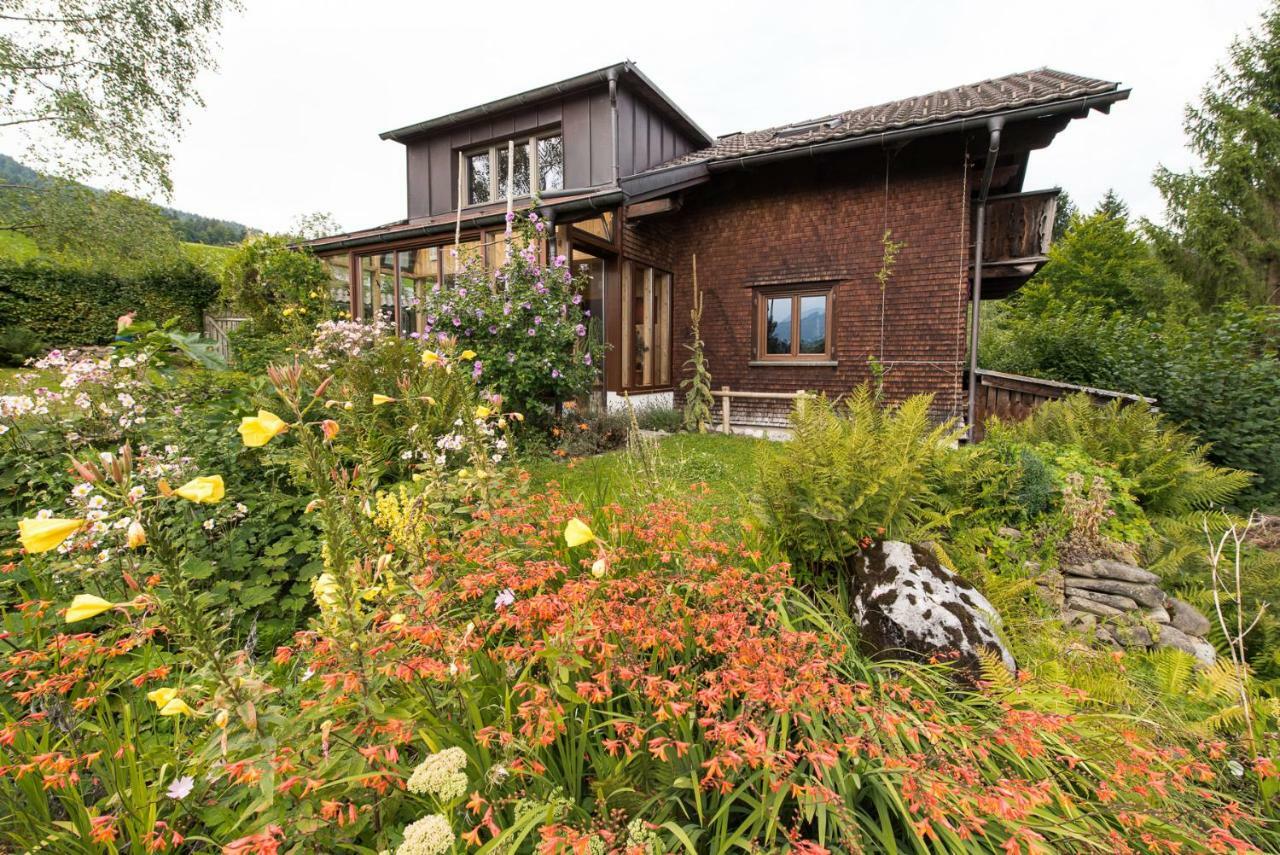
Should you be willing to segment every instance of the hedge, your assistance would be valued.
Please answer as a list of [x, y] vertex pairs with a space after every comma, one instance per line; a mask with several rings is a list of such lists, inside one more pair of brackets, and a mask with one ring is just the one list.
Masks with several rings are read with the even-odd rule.
[[183, 329], [198, 331], [202, 326], [204, 309], [217, 298], [219, 284], [208, 271], [188, 262], [132, 277], [62, 267], [41, 259], [23, 262], [0, 261], [0, 328], [15, 326], [29, 328], [48, 346], [92, 345], [109, 342], [115, 334], [117, 317], [135, 310], [139, 319], [160, 323], [176, 317]]

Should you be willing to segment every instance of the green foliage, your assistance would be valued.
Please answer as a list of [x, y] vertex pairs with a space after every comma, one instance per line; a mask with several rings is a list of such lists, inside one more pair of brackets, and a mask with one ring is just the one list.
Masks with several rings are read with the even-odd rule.
[[0, 121], [21, 131], [46, 129], [30, 136], [30, 155], [65, 172], [87, 173], [101, 166], [138, 183], [170, 189], [168, 146], [182, 122], [183, 108], [200, 100], [194, 85], [200, 73], [214, 65], [210, 50], [225, 11], [238, 8], [237, 0], [14, 0], [5, 4], [6, 36], [0, 43], [0, 83], [6, 93], [0, 112]]
[[998, 435], [1004, 431], [1025, 442], [1077, 449], [1092, 459], [1112, 465], [1130, 482], [1133, 495], [1149, 516], [1179, 516], [1195, 510], [1232, 502], [1248, 485], [1251, 477], [1245, 472], [1213, 466], [1207, 459], [1208, 448], [1175, 426], [1163, 414], [1141, 405], [1124, 406], [1118, 400], [1099, 407], [1086, 395], [1080, 394], [1041, 405], [1023, 422], [1007, 427], [994, 424], [992, 432]]
[[456, 340], [461, 347], [475, 352], [473, 368], [483, 384], [502, 396], [512, 407], [544, 424], [560, 403], [586, 397], [596, 380], [604, 347], [598, 326], [604, 319], [590, 317], [585, 303], [588, 287], [585, 273], [574, 274], [563, 255], [544, 266], [536, 248], [545, 225], [534, 212], [514, 218], [501, 261], [486, 266], [477, 253], [464, 250], [453, 282], [426, 290], [419, 297], [426, 324], [423, 336]]
[[582, 413], [576, 406], [567, 410], [552, 428], [552, 436], [558, 439], [559, 455], [573, 457], [596, 454], [622, 447], [627, 443], [631, 425], [631, 417], [627, 412], [609, 411], [602, 408], [591, 408]]
[[792, 417], [793, 436], [781, 454], [767, 456], [761, 464], [760, 499], [767, 525], [776, 533], [788, 555], [800, 566], [812, 568], [846, 560], [870, 538], [916, 539], [946, 527], [956, 508], [947, 499], [947, 488], [972, 453], [953, 448], [962, 432], [951, 421], [935, 425], [928, 414], [932, 396], [915, 396], [898, 405], [881, 408], [869, 386], [861, 386], [849, 396], [841, 414], [826, 397], [798, 398]]
[[35, 333], [23, 326], [0, 327], [0, 366], [9, 367], [15, 367], [20, 366], [28, 360], [42, 352], [43, 344]]
[[1280, 285], [1280, 222], [1276, 215], [1276, 201], [1280, 196], [1280, 115], [1275, 108], [1280, 96], [1280, 5], [1273, 1], [1266, 8], [1257, 27], [1231, 45], [1228, 64], [1219, 67], [1196, 106], [1187, 107], [1184, 123], [1190, 149], [1200, 158], [1199, 167], [1179, 174], [1161, 166], [1152, 180], [1165, 200], [1168, 228], [1150, 226], [1159, 250], [1171, 267], [1191, 282], [1200, 305], [1207, 308], [1237, 298], [1256, 304], [1275, 303]]
[[330, 275], [325, 265], [307, 250], [293, 247], [291, 238], [279, 235], [254, 235], [244, 240], [226, 261], [221, 294], [223, 301], [248, 316], [262, 333], [287, 333], [293, 340], [303, 341], [315, 325], [333, 315], [334, 308], [329, 295]]
[[217, 282], [206, 272], [181, 260], [169, 269], [148, 271], [132, 277], [123, 277], [104, 272], [80, 270], [56, 266], [41, 260], [17, 264], [0, 262], [0, 326], [20, 325], [26, 327], [48, 344], [61, 346], [99, 344], [110, 341], [116, 335], [116, 318], [130, 311], [137, 311], [139, 320], [161, 322], [175, 317], [183, 329], [200, 330], [204, 311], [217, 294]]
[[675, 432], [681, 429], [683, 425], [683, 413], [673, 408], [663, 407], [647, 407], [636, 411], [636, 416], [639, 427], [643, 429], [670, 432]]
[[250, 374], [261, 374], [271, 363], [282, 361], [291, 343], [289, 337], [277, 329], [264, 329], [264, 324], [250, 317], [228, 334], [232, 361], [237, 369]]

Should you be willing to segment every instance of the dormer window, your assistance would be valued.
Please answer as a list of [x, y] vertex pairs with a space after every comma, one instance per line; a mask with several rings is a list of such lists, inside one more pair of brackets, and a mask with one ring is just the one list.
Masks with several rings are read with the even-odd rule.
[[465, 154], [467, 205], [480, 205], [507, 200], [509, 152], [515, 155], [511, 158], [514, 167], [511, 182], [514, 197], [518, 198], [563, 189], [564, 161], [562, 136], [557, 132], [551, 134], [537, 135], [514, 139], [514, 152], [510, 152], [509, 140], [504, 140]]

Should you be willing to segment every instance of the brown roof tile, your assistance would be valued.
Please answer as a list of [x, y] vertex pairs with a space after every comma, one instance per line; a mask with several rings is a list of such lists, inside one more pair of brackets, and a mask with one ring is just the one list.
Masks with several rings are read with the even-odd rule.
[[731, 134], [718, 138], [713, 145], [681, 156], [660, 165], [656, 169], [698, 162], [724, 160], [902, 128], [1109, 92], [1117, 89], [1118, 83], [1079, 76], [1046, 68], [1041, 68], [878, 105], [851, 110], [808, 121], [750, 132]]

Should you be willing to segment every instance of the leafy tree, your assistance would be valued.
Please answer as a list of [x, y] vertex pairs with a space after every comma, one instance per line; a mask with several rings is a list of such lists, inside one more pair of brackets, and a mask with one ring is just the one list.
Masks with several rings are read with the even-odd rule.
[[155, 205], [117, 192], [98, 191], [72, 181], [44, 178], [38, 186], [0, 188], [0, 220], [9, 223], [12, 230], [24, 232], [34, 239], [46, 257], [64, 266], [79, 269], [109, 270], [125, 276], [172, 266], [181, 259], [181, 245], [169, 222]]
[[1184, 124], [1192, 151], [1201, 159], [1201, 167], [1180, 173], [1161, 167], [1152, 179], [1166, 202], [1167, 227], [1149, 226], [1163, 259], [1193, 285], [1198, 301], [1207, 308], [1237, 296], [1253, 303], [1280, 302], [1280, 0], [1273, 0], [1258, 29], [1232, 43], [1228, 64], [1220, 66], [1202, 94], [1200, 105], [1187, 108]]
[[[168, 145], [183, 123], [182, 110], [188, 105], [202, 103], [194, 87], [198, 73], [213, 66], [210, 48], [226, 10], [239, 8], [239, 0], [0, 0], [0, 126], [30, 134], [31, 154], [63, 174], [81, 174], [100, 164], [133, 183], [170, 189]], [[47, 127], [53, 134], [38, 133]]]
[[227, 261], [221, 297], [228, 303], [247, 314], [262, 331], [275, 333], [287, 331], [304, 337], [315, 324], [327, 318], [332, 308], [329, 298], [330, 276], [324, 264], [309, 252], [296, 250], [291, 237], [276, 235], [257, 235], [246, 238]]

